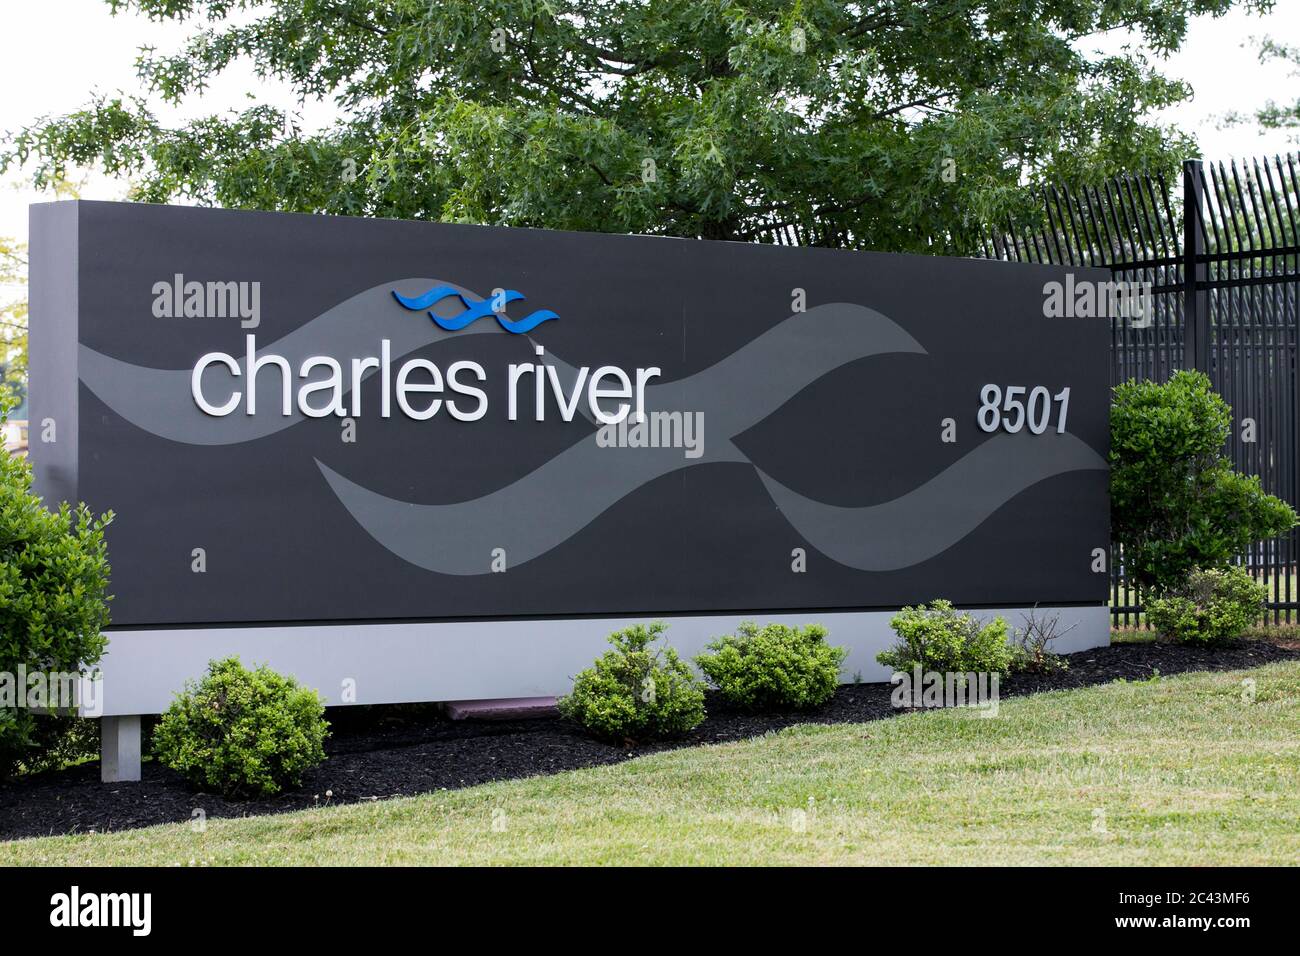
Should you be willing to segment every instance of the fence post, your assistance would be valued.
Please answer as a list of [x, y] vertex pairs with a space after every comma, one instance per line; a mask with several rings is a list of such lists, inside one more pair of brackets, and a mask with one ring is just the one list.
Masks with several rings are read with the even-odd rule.
[[1201, 258], [1206, 252], [1203, 214], [1204, 200], [1204, 178], [1201, 159], [1183, 161], [1184, 241], [1183, 246], [1184, 346], [1184, 367], [1210, 373], [1210, 332], [1207, 296], [1201, 286], [1207, 279], [1207, 266]]

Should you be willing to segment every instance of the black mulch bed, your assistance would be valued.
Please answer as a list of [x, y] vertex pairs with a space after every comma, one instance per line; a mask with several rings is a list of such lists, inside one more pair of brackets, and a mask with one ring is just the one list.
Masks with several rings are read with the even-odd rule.
[[[216, 795], [194, 793], [180, 776], [152, 762], [145, 764], [141, 783], [101, 784], [96, 762], [0, 786], [0, 839], [95, 831], [102, 832], [190, 820], [194, 808], [202, 808], [209, 818], [279, 813], [320, 805], [376, 800], [619, 762], [656, 750], [740, 740], [799, 723], [863, 722], [892, 716], [889, 684], [843, 686], [829, 704], [815, 713], [753, 715], [731, 712], [711, 695], [708, 719], [691, 735], [673, 743], [625, 749], [591, 740], [578, 726], [559, 718], [512, 721], [449, 721], [434, 706], [366, 708], [330, 712], [334, 732], [327, 746], [330, 760], [308, 776], [302, 789], [270, 799], [229, 802]], [[1089, 686], [1121, 679], [1134, 680], [1198, 670], [1232, 670], [1300, 657], [1300, 642], [1246, 640], [1220, 648], [1196, 648], [1160, 643], [1123, 643], [1068, 655], [1069, 669], [1043, 676], [1019, 676], [1001, 683], [1001, 696]]]

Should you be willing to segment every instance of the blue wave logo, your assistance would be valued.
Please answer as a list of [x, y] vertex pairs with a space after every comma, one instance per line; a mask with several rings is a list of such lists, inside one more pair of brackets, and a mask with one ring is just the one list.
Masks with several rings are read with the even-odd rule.
[[[451, 286], [439, 285], [417, 296], [407, 297], [393, 290], [393, 298], [405, 308], [412, 311], [428, 311], [429, 317], [441, 328], [450, 332], [460, 331], [479, 319], [494, 316], [505, 331], [516, 334], [528, 333], [544, 322], [560, 317], [551, 310], [538, 310], [519, 320], [513, 320], [506, 316], [503, 310], [504, 304], [525, 299], [523, 294], [514, 290], [505, 290], [489, 299], [477, 300], [471, 298]], [[449, 297], [456, 297], [465, 307], [465, 311], [453, 317], [442, 317], [430, 310], [432, 306]]]

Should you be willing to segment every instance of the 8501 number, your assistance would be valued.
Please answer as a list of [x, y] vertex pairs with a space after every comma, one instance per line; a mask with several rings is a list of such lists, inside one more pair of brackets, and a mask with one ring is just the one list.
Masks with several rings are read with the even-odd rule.
[[1068, 386], [1053, 396], [1047, 387], [1003, 386], [988, 384], [982, 387], [980, 394], [981, 403], [977, 418], [981, 430], [990, 433], [1001, 430], [1016, 434], [1026, 427], [1032, 434], [1043, 434], [1050, 427], [1054, 409], [1056, 413], [1056, 432], [1065, 433], [1070, 391]]

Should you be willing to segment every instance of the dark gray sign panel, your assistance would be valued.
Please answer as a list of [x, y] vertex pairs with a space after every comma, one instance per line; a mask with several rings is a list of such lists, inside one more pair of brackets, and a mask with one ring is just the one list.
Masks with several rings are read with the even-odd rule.
[[640, 237], [82, 202], [32, 207], [32, 453], [42, 491], [118, 513], [110, 532], [115, 626], [893, 608], [942, 596], [967, 605], [1098, 604], [1106, 599], [1107, 496], [1108, 322], [1045, 315], [1045, 284], [1104, 281], [1105, 274], [990, 262]]

